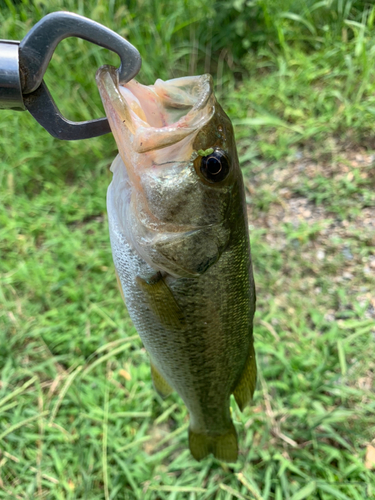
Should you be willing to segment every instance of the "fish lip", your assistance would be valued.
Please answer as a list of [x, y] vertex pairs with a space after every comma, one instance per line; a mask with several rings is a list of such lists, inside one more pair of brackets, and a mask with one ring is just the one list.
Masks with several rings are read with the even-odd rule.
[[[154, 89], [160, 100], [159, 104], [163, 111], [174, 108], [179, 109], [190, 108], [188, 112], [172, 123], [167, 123], [163, 126], [151, 126], [148, 120], [142, 120], [131, 108], [121, 91], [121, 87], [131, 92], [133, 96], [137, 98], [142, 106], [148, 99], [147, 94], [142, 101], [140, 94], [143, 88], [139, 87], [138, 97], [132, 92], [131, 87], [138, 83], [133, 80], [122, 86], [120, 85], [117, 70], [111, 66], [103, 66], [97, 70], [96, 79], [105, 108], [113, 131], [116, 137], [114, 128], [121, 122], [122, 126], [127, 128], [131, 135], [132, 149], [137, 153], [146, 153], [152, 150], [162, 149], [175, 144], [188, 137], [193, 137], [211, 118], [215, 112], [215, 105], [216, 101], [213, 90], [213, 81], [211, 75], [207, 74], [193, 77], [188, 77], [175, 80], [185, 80], [187, 86], [192, 85], [190, 94], [184, 91], [192, 100], [192, 105], [180, 106], [171, 99], [167, 96], [164, 100], [160, 92], [162, 85], [173, 87], [172, 80], [165, 81], [157, 80], [154, 86], [146, 87]], [[111, 121], [111, 114], [107, 109], [112, 109], [120, 120]], [[175, 83], [175, 89], [178, 93], [179, 86]], [[160, 88], [158, 93], [157, 84]]]
[[[192, 115], [206, 107], [210, 98], [213, 94], [213, 81], [211, 75], [207, 74], [198, 76], [176, 79], [177, 80], [188, 80], [192, 85], [196, 84], [199, 88], [198, 97], [193, 101], [193, 105], [189, 104], [180, 104], [170, 98], [166, 98], [163, 105], [164, 108], [189, 109], [189, 111], [179, 119], [162, 127], [156, 127], [150, 126], [150, 128], [157, 130], [161, 129], [162, 130], [167, 128], [172, 129], [176, 129], [181, 127], [181, 125], [186, 126], [185, 124], [190, 122], [190, 119]], [[169, 80], [163, 81], [159, 78], [153, 86], [148, 87], [155, 87], [157, 95], [160, 97], [160, 89], [158, 93], [157, 84], [160, 88], [160, 81], [167, 86], [172, 84], [170, 83], [176, 80]], [[121, 93], [121, 87], [125, 88], [131, 91], [132, 90], [128, 88], [132, 81], [121, 85], [118, 82], [118, 87]], [[142, 98], [138, 95], [139, 102], [144, 105], [143, 101], [147, 99], [147, 96], [142, 96]], [[127, 106], [126, 97], [125, 99], [126, 104]]]

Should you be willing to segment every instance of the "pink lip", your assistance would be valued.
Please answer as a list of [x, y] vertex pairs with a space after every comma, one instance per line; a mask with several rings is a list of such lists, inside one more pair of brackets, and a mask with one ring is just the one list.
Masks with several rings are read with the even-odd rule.
[[[126, 166], [126, 158], [135, 154], [151, 154], [156, 163], [160, 163], [164, 159], [157, 156], [168, 157], [168, 161], [188, 161], [192, 151], [192, 144], [194, 137], [213, 115], [216, 101], [213, 92], [213, 85], [211, 75], [188, 77], [165, 81], [157, 80], [154, 85], [146, 86], [133, 80], [123, 86], [118, 85], [117, 74], [112, 67], [104, 66], [98, 70], [97, 81], [106, 112], [121, 155]], [[154, 152], [169, 149], [159, 154]]]

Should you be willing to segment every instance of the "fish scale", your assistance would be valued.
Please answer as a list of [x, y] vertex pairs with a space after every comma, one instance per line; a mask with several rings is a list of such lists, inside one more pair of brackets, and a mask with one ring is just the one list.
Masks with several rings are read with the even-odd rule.
[[[120, 91], [114, 70], [110, 67], [102, 67], [98, 72], [97, 81], [105, 109], [120, 152], [112, 165], [113, 179], [108, 189], [107, 202], [112, 253], [123, 296], [131, 318], [150, 357], [152, 378], [157, 391], [165, 397], [173, 389], [180, 395], [190, 413], [189, 444], [193, 456], [199, 461], [212, 452], [219, 460], [236, 461], [238, 452], [237, 436], [230, 414], [230, 396], [232, 392], [241, 410], [250, 402], [255, 388], [256, 367], [252, 333], [255, 297], [243, 182], [230, 121], [214, 97], [212, 79], [207, 75], [163, 82], [159, 79], [156, 86], [147, 87], [130, 82], [126, 92]], [[162, 113], [164, 103], [171, 109], [175, 100], [179, 113], [179, 121], [167, 123], [161, 130], [140, 119], [158, 112], [173, 121], [174, 113]], [[138, 102], [144, 112], [134, 111], [126, 99], [132, 88], [136, 90]], [[148, 151], [144, 151], [137, 138], [138, 130], [147, 128]], [[185, 94], [177, 99], [182, 86]], [[181, 109], [183, 102], [187, 103], [183, 115]]]

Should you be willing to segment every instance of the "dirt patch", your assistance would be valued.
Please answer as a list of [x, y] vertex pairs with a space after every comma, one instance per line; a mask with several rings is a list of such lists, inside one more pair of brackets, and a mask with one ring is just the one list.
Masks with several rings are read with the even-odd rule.
[[[295, 257], [299, 258], [302, 266], [306, 263], [316, 276], [323, 275], [335, 285], [343, 286], [360, 305], [369, 304], [364, 317], [375, 318], [375, 205], [368, 196], [373, 178], [375, 183], [374, 155], [363, 152], [354, 152], [340, 151], [328, 162], [326, 157], [313, 159], [307, 155], [301, 155], [293, 161], [276, 169], [258, 167], [253, 173], [251, 180], [246, 183], [249, 200], [248, 214], [250, 227], [264, 230], [263, 240], [269, 247], [279, 251], [284, 255], [282, 272], [289, 272], [288, 258]], [[348, 216], [344, 218], [332, 208], [329, 196], [319, 202], [310, 200], [316, 195], [309, 192], [310, 180], [312, 189], [317, 178], [321, 179], [322, 185], [316, 185], [318, 199], [320, 188], [323, 193], [322, 198], [332, 191], [332, 197], [337, 195], [334, 186], [341, 181], [343, 188], [343, 196], [347, 195], [351, 200], [350, 208], [344, 207]], [[265, 209], [257, 209], [263, 205], [257, 198], [263, 196], [271, 200]], [[316, 280], [311, 280], [311, 287], [316, 287]], [[301, 186], [307, 194], [301, 195]], [[339, 194], [336, 203], [341, 203]]]

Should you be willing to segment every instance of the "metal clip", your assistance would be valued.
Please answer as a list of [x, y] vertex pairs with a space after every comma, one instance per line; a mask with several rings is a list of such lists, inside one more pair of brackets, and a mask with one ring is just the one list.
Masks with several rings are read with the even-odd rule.
[[0, 109], [5, 109], [24, 110], [26, 109], [23, 101], [19, 67], [19, 42], [17, 41], [0, 40]]
[[132, 79], [139, 72], [141, 65], [141, 57], [137, 49], [126, 40], [116, 33], [100, 24], [81, 16], [68, 12], [55, 12], [44, 17], [33, 27], [21, 42], [0, 40], [0, 109], [28, 110], [39, 123], [52, 135], [57, 138], [67, 140], [75, 140], [98, 136], [110, 132], [108, 120], [104, 118], [81, 122], [73, 122], [63, 117], [54, 102], [43, 79], [44, 74], [51, 59], [54, 51], [60, 41], [68, 37], [78, 37], [86, 40], [113, 51], [118, 54], [121, 60], [121, 65], [118, 70], [120, 83], [125, 83]]

